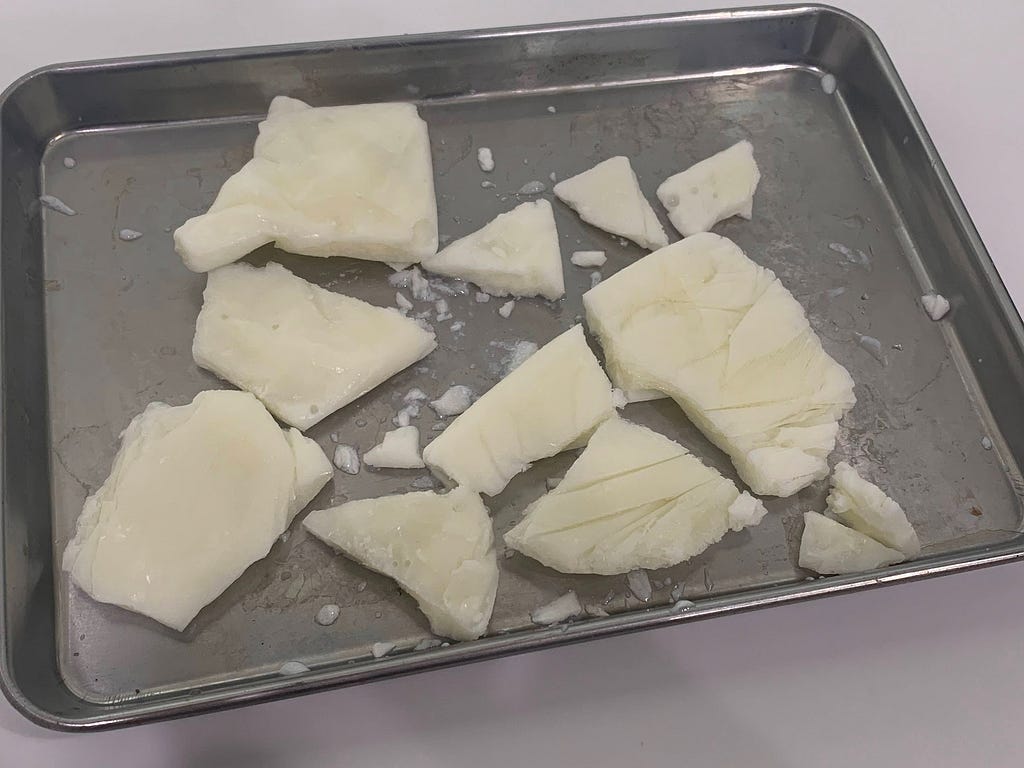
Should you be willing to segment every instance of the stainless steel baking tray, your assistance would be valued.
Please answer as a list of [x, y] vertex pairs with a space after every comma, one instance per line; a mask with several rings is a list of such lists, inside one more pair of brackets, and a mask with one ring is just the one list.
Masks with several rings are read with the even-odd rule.
[[[46, 726], [81, 729], [126, 724], [276, 697], [1021, 558], [1020, 458], [1024, 449], [1022, 325], [881, 43], [863, 23], [835, 9], [810, 6], [601, 21], [528, 28], [239, 50], [55, 66], [28, 75], [8, 89], [0, 105], [2, 181], [3, 564], [2, 684], [17, 709]], [[442, 235], [458, 237], [512, 206], [523, 183], [570, 175], [614, 154], [630, 155], [648, 195], [666, 175], [743, 137], [752, 140], [764, 175], [753, 221], [729, 220], [717, 228], [778, 275], [806, 307], [829, 352], [855, 375], [859, 403], [844, 421], [836, 457], [868, 463], [906, 507], [926, 547], [920, 559], [876, 573], [816, 580], [794, 566], [802, 511], [823, 508], [824, 481], [789, 499], [768, 501], [770, 515], [759, 527], [729, 537], [697, 559], [651, 576], [660, 585], [647, 605], [629, 596], [623, 577], [566, 577], [521, 556], [499, 557], [502, 578], [490, 636], [478, 641], [413, 652], [428, 627], [411, 599], [390, 582], [331, 552], [296, 526], [180, 635], [139, 616], [92, 601], [70, 587], [56, 564], [84, 499], [107, 475], [120, 430], [152, 399], [178, 404], [221, 382], [193, 365], [189, 347], [205, 278], [185, 271], [172, 248], [171, 229], [208, 206], [220, 184], [248, 158], [260, 114], [279, 92], [322, 104], [415, 99], [430, 127]], [[310, 434], [327, 448], [332, 432], [366, 450], [389, 425], [399, 396], [415, 384], [433, 394], [455, 381], [483, 390], [499, 377], [504, 346], [521, 339], [545, 342], [578, 318], [588, 272], [566, 265], [567, 297], [558, 304], [522, 300], [508, 320], [465, 296], [448, 298], [467, 330], [459, 337], [443, 325], [426, 371], [414, 367], [317, 426]], [[275, 259], [315, 282], [385, 305], [394, 301], [383, 264], [295, 257], [265, 247], [250, 259]], [[489, 503], [500, 536], [573, 456], [544, 460]], [[626, 415], [679, 439], [728, 475], [733, 468], [671, 404], [630, 405]], [[340, 473], [313, 505], [407, 490], [417, 472], [365, 472], [354, 478]], [[565, 253], [582, 246], [608, 250], [607, 275], [642, 255], [555, 207]], [[532, 626], [529, 611], [570, 589], [612, 614], [553, 628]], [[934, 324], [920, 311], [918, 296], [934, 287], [954, 302], [950, 319]], [[496, 151], [495, 189], [483, 189], [474, 150], [483, 145]], [[312, 620], [324, 602], [342, 606], [340, 621], [325, 629]], [[74, 217], [39, 208], [40, 194], [55, 195], [78, 211]], [[671, 610], [669, 577], [697, 607], [681, 613]], [[397, 642], [396, 653], [375, 661], [368, 652], [375, 641]], [[284, 678], [277, 670], [291, 659], [308, 665], [310, 673]], [[858, 342], [858, 334], [879, 338], [884, 364]], [[121, 227], [145, 233], [134, 243], [118, 239]], [[433, 423], [426, 411], [418, 423], [428, 437]]]

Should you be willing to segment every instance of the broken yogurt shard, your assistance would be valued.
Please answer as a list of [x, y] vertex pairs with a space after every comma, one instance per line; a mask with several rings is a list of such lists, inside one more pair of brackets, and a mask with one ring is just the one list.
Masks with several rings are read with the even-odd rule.
[[472, 281], [487, 293], [497, 296], [540, 296], [552, 300], [564, 295], [564, 282], [558, 236], [550, 203], [545, 199], [521, 204], [509, 212], [501, 214], [479, 230], [451, 243], [438, 253], [424, 257], [422, 264], [424, 268], [436, 273]]
[[610, 382], [587, 344], [581, 326], [576, 325], [541, 348], [481, 397], [424, 450], [423, 460], [437, 473], [473, 490], [494, 496], [502, 491], [510, 480], [536, 460], [554, 455], [587, 439], [597, 425], [615, 413]]
[[900, 551], [890, 548], [866, 535], [815, 512], [806, 512], [804, 516], [804, 529], [801, 539], [799, 554], [799, 566], [823, 574], [847, 574], [870, 570], [901, 562], [906, 558]]
[[444, 496], [430, 491], [355, 501], [309, 514], [303, 524], [314, 535], [363, 565], [396, 580], [400, 586], [415, 598], [436, 634], [461, 640], [475, 639], [486, 631], [496, 595], [498, 575], [490, 517], [478, 495], [464, 488], [457, 488]]
[[853, 381], [848, 372], [824, 351], [802, 308], [771, 271], [753, 263], [731, 240], [703, 232], [652, 253], [591, 289], [583, 297], [588, 323], [601, 341], [611, 379], [623, 391], [652, 390], [669, 394], [708, 438], [730, 455], [742, 479], [758, 495], [788, 496], [828, 474], [827, 456], [834, 448], [840, 417], [854, 405]]
[[672, 225], [685, 237], [708, 231], [719, 221], [737, 215], [747, 219], [751, 219], [753, 198], [760, 179], [760, 174], [750, 141], [740, 141], [732, 146], [665, 180], [658, 188], [657, 195], [667, 210]]
[[313, 108], [295, 99], [279, 96], [271, 102], [267, 118], [260, 125], [251, 160], [225, 182], [208, 212], [190, 219], [174, 232], [175, 248], [189, 269], [200, 273], [233, 262], [266, 243], [272, 243], [289, 252], [320, 257], [344, 256], [392, 263], [413, 263], [436, 251], [438, 241], [436, 204], [427, 126], [411, 103], [383, 103]]
[[766, 512], [762, 503], [707, 466], [680, 445], [651, 430], [616, 417], [605, 421], [595, 432], [584, 451], [555, 488], [529, 506], [523, 519], [505, 535], [505, 544], [563, 573], [628, 574], [629, 589], [642, 601], [650, 600], [651, 584], [644, 569], [666, 568], [698, 555], [731, 531], [758, 524]]
[[576, 211], [585, 222], [611, 233], [627, 238], [650, 250], [667, 246], [668, 239], [653, 209], [641, 191], [637, 177], [627, 157], [617, 156], [604, 161], [590, 169], [556, 184], [553, 191], [557, 197]]
[[190, 404], [177, 407], [153, 402], [126, 427], [109, 477], [97, 491], [86, 499], [74, 536], [63, 553], [63, 567], [76, 585], [99, 602], [111, 603], [145, 615], [182, 632], [204, 605], [212, 601], [254, 562], [265, 556], [298, 513], [332, 477], [331, 464], [317, 444], [294, 429], [283, 431], [259, 401], [248, 392], [202, 391]]
[[260, 398], [279, 419], [305, 430], [431, 352], [436, 346], [435, 335], [393, 309], [376, 307], [360, 300], [323, 289], [296, 276], [273, 261], [260, 269], [244, 263], [222, 267], [209, 274], [191, 351], [196, 363]]
[[852, 466], [845, 462], [840, 462], [834, 469], [831, 490], [827, 498], [828, 509], [840, 521], [886, 546], [900, 551], [909, 558], [920, 554], [921, 546], [917, 535], [900, 505], [890, 498], [877, 486], [862, 478]]

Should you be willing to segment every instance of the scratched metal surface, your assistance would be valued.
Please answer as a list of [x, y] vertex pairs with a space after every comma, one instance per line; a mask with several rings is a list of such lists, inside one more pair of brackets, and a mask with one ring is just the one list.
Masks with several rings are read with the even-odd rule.
[[[885, 169], [869, 154], [841, 78], [837, 94], [824, 92], [817, 69], [795, 66], [630, 84], [491, 93], [419, 94], [421, 111], [430, 128], [442, 238], [460, 237], [514, 206], [523, 183], [567, 177], [617, 153], [630, 156], [649, 199], [664, 177], [742, 138], [752, 141], [763, 174], [752, 221], [730, 220], [715, 228], [776, 273], [800, 301], [829, 351], [856, 379], [857, 405], [844, 421], [834, 460], [848, 459], [904, 505], [924, 545], [924, 561], [1010, 542], [1022, 526], [1015, 465], [986, 404], [964, 341], [951, 323], [931, 323], [917, 301], [934, 272], [905, 213], [893, 203]], [[86, 496], [106, 479], [122, 428], [152, 400], [183, 404], [203, 389], [226, 386], [191, 360], [190, 347], [205, 278], [187, 271], [173, 252], [171, 230], [209, 205], [222, 182], [249, 158], [257, 119], [245, 117], [67, 132], [49, 144], [42, 159], [42, 188], [78, 211], [72, 218], [46, 210], [43, 219], [45, 312], [57, 644], [60, 676], [91, 718], [115, 722], [164, 713], [161, 702], [210, 695], [209, 702], [236, 701], [247, 685], [272, 680], [283, 662], [302, 661], [326, 682], [341, 681], [354, 660], [367, 678], [417, 666], [411, 647], [430, 633], [425, 619], [393, 582], [333, 553], [303, 532], [299, 519], [265, 559], [253, 565], [180, 634], [114, 606], [98, 604], [73, 588], [59, 572], [59, 558]], [[648, 605], [629, 594], [624, 577], [567, 577], [519, 555], [505, 557], [499, 537], [576, 457], [570, 452], [538, 463], [488, 503], [499, 542], [500, 583], [490, 634], [521, 638], [494, 652], [514, 651], [551, 638], [531, 627], [530, 611], [573, 588], [587, 605], [601, 605], [613, 616], [600, 626], [619, 632], [644, 610], [669, 604], [673, 586], [699, 605], [738, 594], [752, 605], [771, 588], [800, 590], [808, 574], [794, 566], [803, 511], [824, 509], [824, 480], [788, 499], [766, 501], [770, 514], [759, 527], [732, 535], [688, 563], [649, 574], [656, 587]], [[308, 431], [329, 454], [336, 439], [365, 451], [377, 443], [412, 386], [437, 396], [455, 382], [483, 392], [500, 378], [512, 346], [522, 339], [542, 344], [579, 320], [592, 273], [567, 262], [573, 249], [606, 250], [605, 277], [638, 259], [644, 252], [585, 224], [558, 202], [554, 204], [568, 290], [563, 301], [520, 300], [508, 320], [496, 314], [501, 302], [476, 303], [471, 295], [445, 295], [453, 318], [437, 324], [430, 303], [417, 303], [438, 331], [438, 351]], [[257, 265], [272, 259], [318, 284], [382, 305], [395, 304], [387, 266], [350, 260], [297, 257], [267, 247], [248, 258]], [[340, 472], [309, 508], [408, 490], [425, 479], [425, 471], [365, 469], [355, 477]], [[630, 404], [624, 415], [669, 435], [735, 480], [731, 465], [671, 403]], [[443, 424], [426, 408], [414, 421], [426, 443]], [[318, 609], [329, 602], [341, 606], [340, 619], [327, 628], [313, 622]], [[478, 146], [492, 147], [498, 167], [485, 176], [475, 161]], [[397, 643], [396, 659], [366, 662], [377, 641]], [[954, 298], [954, 314], [967, 312], [951, 284], [939, 286]], [[123, 227], [144, 233], [131, 243], [117, 237]], [[865, 336], [879, 340], [880, 356], [862, 342]]]

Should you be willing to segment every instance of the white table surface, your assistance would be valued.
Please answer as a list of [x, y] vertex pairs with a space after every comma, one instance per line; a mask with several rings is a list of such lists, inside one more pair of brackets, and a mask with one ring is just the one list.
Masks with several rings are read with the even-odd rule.
[[[341, 766], [579, 765], [858, 766], [866, 765], [1003, 766], [1020, 765], [1024, 705], [1024, 564], [659, 630], [222, 713], [107, 733], [72, 735], [38, 729], [0, 700], [0, 766], [146, 766], [199, 768]], [[727, 4], [686, 0], [585, 0], [490, 2], [470, 0], [388, 0], [376, 3], [320, 0], [1, 0], [0, 5], [0, 87], [29, 70], [51, 62], [137, 54], [454, 29], [714, 7]], [[1024, 300], [1024, 263], [1019, 234], [1019, 180], [1024, 177], [1024, 103], [1018, 75], [1024, 67], [1024, 4], [1016, 0], [850, 0], [844, 6], [871, 24], [886, 44], [1012, 294]]]

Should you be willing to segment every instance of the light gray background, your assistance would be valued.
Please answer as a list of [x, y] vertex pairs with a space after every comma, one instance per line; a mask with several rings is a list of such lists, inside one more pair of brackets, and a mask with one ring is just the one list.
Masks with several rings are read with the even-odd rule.
[[[197, 768], [342, 766], [581, 765], [673, 765], [844, 766], [848, 765], [999, 766], [1020, 765], [1024, 703], [1024, 566], [1017, 565], [597, 642], [176, 722], [82, 737], [39, 730], [0, 701], [0, 766], [181, 766]], [[475, 0], [384, 0], [375, 3], [325, 0], [95, 0], [1, 0], [0, 5], [0, 87], [32, 68], [56, 61], [220, 47], [354, 37], [706, 8], [726, 3], [589, 0], [486, 2]], [[1021, 148], [1024, 5], [1015, 0], [851, 0], [844, 5], [876, 28], [895, 61], [1010, 291], [1019, 303], [1024, 299], [1024, 271], [1017, 210], [1024, 155]]]

